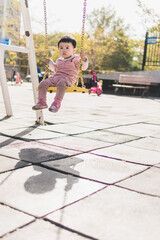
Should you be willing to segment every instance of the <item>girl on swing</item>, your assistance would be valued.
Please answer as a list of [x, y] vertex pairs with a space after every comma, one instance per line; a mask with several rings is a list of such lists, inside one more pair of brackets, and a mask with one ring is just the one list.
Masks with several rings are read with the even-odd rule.
[[54, 76], [45, 80], [41, 81], [38, 88], [38, 101], [36, 105], [32, 107], [33, 110], [37, 110], [44, 109], [48, 107], [46, 101], [46, 93], [48, 88], [51, 87], [57, 87], [56, 94], [53, 102], [49, 108], [49, 111], [53, 112], [57, 112], [61, 106], [61, 102], [64, 96], [67, 86], [73, 86], [76, 82], [79, 70], [80, 57], [81, 59], [82, 57], [82, 70], [86, 70], [88, 67], [88, 59], [85, 55], [84, 51], [80, 51], [80, 56], [76, 54], [75, 55], [76, 49], [76, 40], [70, 36], [64, 36], [59, 40], [58, 44], [59, 54], [60, 56], [55, 63], [50, 59], [46, 57], [46, 63], [49, 64], [49, 69], [54, 72]]

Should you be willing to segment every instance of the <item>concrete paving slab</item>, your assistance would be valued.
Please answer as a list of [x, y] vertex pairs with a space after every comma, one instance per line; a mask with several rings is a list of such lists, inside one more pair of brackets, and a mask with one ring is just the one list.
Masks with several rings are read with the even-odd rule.
[[137, 148], [130, 146], [129, 146], [126, 144], [122, 144], [118, 145], [105, 148], [98, 150], [92, 151], [92, 153], [102, 156], [118, 159], [120, 160], [132, 162], [147, 165], [153, 165], [159, 163], [160, 159], [160, 155], [159, 152], [152, 151], [150, 150]]
[[7, 131], [8, 130], [17, 128], [25, 126], [23, 124], [17, 123], [18, 124], [15, 123], [3, 121], [0, 121], [0, 125], [1, 133], [2, 133], [6, 130]]
[[70, 175], [64, 174], [54, 171], [49, 170], [45, 168], [37, 166], [31, 166], [15, 170], [12, 175], [8, 176], [9, 173], [0, 174], [0, 201], [6, 204], [21, 210], [25, 212], [39, 217], [49, 213], [58, 209], [81, 199], [95, 192], [104, 187], [104, 185], [99, 183], [93, 182], [75, 177]]
[[160, 133], [158, 133], [152, 136], [155, 138], [156, 138], [160, 139]]
[[91, 150], [103, 147], [106, 147], [112, 145], [112, 143], [102, 142], [104, 141], [99, 141], [91, 139], [89, 140], [84, 138], [84, 139], [74, 136], [66, 136], [68, 137], [64, 137], [48, 140], [40, 140], [39, 142], [51, 145], [58, 146], [70, 149], [81, 151], [81, 152], [86, 151], [91, 151]]
[[[68, 114], [65, 115], [65, 119], [64, 117], [64, 114], [58, 113], [60, 114], [55, 114], [53, 118], [53, 114], [51, 118], [50, 116], [49, 123], [56, 124], [62, 124], [69, 123], [77, 121], [77, 116], [78, 115], [74, 116], [73, 115], [68, 113]], [[49, 126], [48, 123], [46, 126], [50, 127]], [[47, 115], [48, 117], [48, 114]]]
[[146, 167], [129, 163], [122, 161], [117, 161], [103, 157], [98, 156], [91, 154], [80, 154], [79, 156], [73, 157], [68, 158], [55, 161], [46, 162], [41, 165], [48, 166], [51, 168], [61, 170], [66, 172], [67, 173], [76, 174], [76, 171], [77, 172], [79, 176], [98, 181], [102, 182], [108, 184], [106, 183], [112, 184], [116, 182], [126, 178], [143, 170], [147, 168]]
[[157, 164], [153, 166], [158, 167], [160, 168], [160, 164]]
[[147, 137], [145, 138], [140, 139], [133, 141], [132, 141], [126, 144], [127, 145], [132, 146], [138, 148], [146, 149], [155, 151], [159, 151], [160, 153], [160, 139], [152, 138], [154, 137]]
[[10, 158], [0, 155], [0, 164], [1, 168], [0, 169], [0, 173], [11, 170], [23, 167], [28, 165], [30, 164], [22, 161], [20, 161], [18, 162], [17, 160]]
[[102, 130], [100, 130], [87, 133], [79, 134], [78, 137], [86, 138], [91, 139], [93, 139], [106, 142], [115, 143], [123, 143], [133, 140], [140, 138], [135, 136], [123, 134], [110, 132], [104, 129]]
[[0, 204], [0, 237], [1, 237], [9, 232], [14, 230], [17, 229], [17, 228], [29, 223], [30, 222], [34, 220], [34, 217], [28, 215], [21, 212], [15, 210], [7, 206], [3, 205]]
[[[144, 149], [127, 145], [122, 143], [134, 140], [134, 142], [141, 137], [153, 137], [156, 139], [160, 139], [159, 133], [157, 133], [157, 126], [159, 129], [159, 113], [160, 107], [158, 99], [126, 96], [118, 96], [106, 94], [102, 94], [100, 97], [83, 94], [72, 93], [66, 94], [62, 107], [58, 113], [54, 114], [45, 109], [43, 112], [44, 118], [48, 125], [41, 128], [35, 125], [36, 116], [35, 112], [31, 110], [34, 103], [33, 99], [32, 84], [28, 83], [20, 87], [13, 86], [9, 87], [14, 117], [6, 119], [3, 98], [0, 94], [0, 122], [11, 123], [13, 130], [18, 123], [17, 129], [22, 126], [26, 126], [25, 131], [21, 132], [20, 138], [32, 132], [26, 132], [26, 128], [31, 128], [59, 133], [66, 134], [66, 139], [72, 135], [77, 135], [78, 138], [81, 133], [98, 133], [92, 139], [108, 143], [108, 138], [111, 142], [124, 146], [120, 149], [114, 149], [108, 157], [104, 167], [101, 159], [91, 161], [88, 157], [81, 162], [76, 161], [76, 166], [64, 166], [66, 160], [73, 156], [69, 150], [69, 154], [63, 152], [65, 146], [57, 148], [34, 141], [31, 142], [32, 146], [26, 145], [22, 148], [23, 140], [19, 146], [14, 138], [3, 141], [0, 150], [5, 150], [5, 158], [9, 154], [11, 158], [18, 157], [12, 160], [17, 163], [13, 170], [0, 174], [0, 188], [5, 190], [0, 192], [0, 198], [3, 197], [18, 207], [28, 209], [32, 213], [32, 205], [39, 210], [49, 213], [53, 207], [65, 205], [65, 196], [70, 204], [56, 213], [61, 215], [58, 221], [63, 223], [63, 215], [64, 217], [64, 225], [73, 227], [75, 229], [92, 236], [101, 238], [100, 234], [111, 240], [148, 240], [159, 239], [159, 224], [159, 197], [151, 196], [146, 193], [140, 194], [131, 189], [126, 189], [121, 186], [113, 188], [119, 190], [118, 192], [113, 191], [106, 195], [97, 190], [91, 197], [88, 191], [93, 192], [88, 185], [86, 190], [84, 182], [96, 183], [94, 179], [104, 178], [112, 182], [114, 177], [118, 179], [133, 172], [136, 173], [140, 168], [148, 168], [138, 161], [153, 164], [156, 169], [160, 169], [159, 157], [155, 153], [159, 154], [159, 151]], [[65, 178], [60, 175], [54, 175], [55, 172], [60, 174], [60, 170], [55, 171], [52, 167], [43, 165], [45, 160], [53, 162], [53, 154], [57, 163], [59, 155], [62, 168], [66, 167], [66, 170], [73, 171], [73, 175], [64, 173]], [[45, 229], [41, 221], [35, 231], [39, 240]], [[24, 238], [31, 229], [32, 224], [29, 225], [4, 237], [11, 236], [12, 240], [12, 234], [18, 234], [23, 230], [28, 229], [24, 234]], [[22, 168], [18, 168], [22, 158], [28, 159], [29, 166]], [[105, 127], [111, 135], [100, 135], [98, 126]], [[54, 94], [47, 94], [48, 104], [53, 101]], [[2, 169], [10, 168], [9, 161], [3, 162]], [[112, 131], [118, 127], [125, 127], [125, 131], [120, 132]], [[84, 207], [79, 207], [79, 204], [90, 198], [94, 201], [89, 202], [85, 202]], [[93, 177], [92, 181], [80, 178], [79, 175]], [[158, 173], [155, 173], [155, 177], [152, 181], [156, 186], [158, 179]], [[108, 146], [104, 152], [107, 157], [109, 149], [114, 146]], [[15, 240], [21, 240], [21, 235], [15, 235]], [[41, 172], [34, 168], [38, 165], [41, 166]], [[68, 184], [75, 186], [68, 190], [66, 190]], [[36, 236], [32, 230], [33, 235], [29, 235], [29, 240]], [[79, 157], [81, 153], [77, 151], [74, 155]], [[68, 238], [64, 235], [63, 239], [71, 240], [70, 235]], [[123, 161], [123, 159], [132, 160], [131, 163]], [[71, 209], [74, 205], [78, 206], [77, 210]], [[130, 125], [134, 126], [132, 129], [126, 128]], [[134, 170], [125, 166], [134, 166]], [[76, 180], [84, 180], [83, 184], [79, 182]], [[112, 130], [108, 128], [108, 124], [112, 126]], [[31, 140], [26, 137], [27, 144]], [[67, 176], [72, 176], [72, 179], [68, 180]], [[119, 136], [124, 133], [126, 138]], [[87, 137], [83, 137], [82, 140], [90, 139]], [[101, 158], [103, 157], [94, 154], [90, 154]], [[143, 147], [148, 147], [148, 145], [143, 143]], [[69, 209], [69, 214], [63, 212]], [[113, 161], [117, 164], [115, 165], [110, 163]], [[145, 191], [150, 191], [150, 186]], [[134, 139], [128, 140], [128, 136]], [[34, 166], [30, 166], [32, 160]], [[27, 200], [27, 207], [24, 206]], [[2, 124], [1, 130], [5, 124]], [[143, 170], [137, 177], [143, 173]], [[57, 239], [61, 237], [56, 235]], [[73, 180], [73, 176], [77, 176]], [[56, 185], [54, 180], [56, 177]], [[125, 190], [126, 194], [122, 194]], [[42, 228], [42, 233], [39, 233]], [[116, 176], [112, 175], [114, 172]]]
[[64, 149], [59, 147], [44, 144], [35, 142], [23, 142], [25, 143], [7, 145], [7, 146], [0, 149], [0, 154], [3, 154], [4, 156], [11, 157], [18, 159], [24, 161], [22, 160], [33, 163], [38, 163], [51, 160], [63, 158], [74, 155], [82, 152], [75, 150]]
[[158, 168], [153, 167], [149, 169], [138, 175], [132, 177], [128, 179], [123, 181], [122, 183], [118, 183], [119, 186], [122, 186], [127, 188], [130, 189], [140, 192], [153, 195], [158, 196], [160, 197], [160, 169]]
[[24, 141], [18, 140], [15, 138], [8, 137], [0, 135], [0, 148], [4, 147], [8, 145], [20, 144], [21, 142], [21, 144], [25, 142]]
[[147, 124], [141, 123], [137, 124], [136, 124], [125, 126], [117, 127], [109, 129], [107, 130], [109, 131], [119, 133], [131, 135], [135, 136], [144, 137], [150, 136], [160, 133], [160, 126], [156, 125]]
[[38, 128], [39, 129], [30, 127], [29, 128], [25, 128], [9, 129], [4, 129], [1, 131], [2, 133], [13, 137], [13, 136], [19, 138], [23, 140], [32, 140], [47, 139], [59, 137], [65, 134], [59, 133], [58, 133], [47, 131], [42, 130]]
[[0, 120], [3, 120], [5, 116], [5, 112], [4, 103], [3, 105], [2, 101], [0, 101], [1, 109], [0, 116]]
[[93, 130], [93, 128], [78, 126], [74, 126], [67, 123], [65, 124], [60, 124], [52, 125], [44, 126], [40, 126], [39, 129], [44, 129], [55, 132], [59, 133], [70, 134], [76, 134], [88, 132]]
[[109, 128], [115, 126], [114, 124], [109, 123], [105, 123], [97, 121], [94, 121], [92, 118], [92, 121], [85, 120], [81, 121], [73, 122], [74, 123], [69, 123], [70, 125], [79, 126], [86, 127], [90, 128], [97, 129]]
[[150, 124], [155, 124], [160, 125], [160, 119], [153, 119], [149, 121], [146, 122]]
[[83, 240], [88, 239], [88, 237], [84, 237], [76, 233], [67, 230], [57, 226], [52, 223], [51, 223], [48, 221], [40, 220], [36, 220], [36, 221], [32, 223], [21, 229], [5, 236], [3, 239], [4, 240], [32, 240], [34, 235], [34, 240], [52, 240], [50, 239], [57, 240]]
[[[32, 124], [31, 125], [37, 124], [36, 123], [36, 117], [35, 110], [33, 113], [32, 108], [33, 107], [29, 106], [22, 105], [23, 106], [16, 107], [15, 111], [15, 115], [16, 117], [24, 119], [23, 123], [27, 122], [26, 120], [27, 118], [29, 122], [30, 121], [32, 120]], [[24, 106], [24, 108], [22, 107]], [[27, 126], [29, 126], [28, 124]]]
[[113, 240], [148, 240], [159, 239], [160, 231], [159, 225], [160, 219], [159, 208], [160, 210], [160, 203], [159, 199], [119, 188], [111, 186], [100, 191], [96, 194], [92, 195], [85, 199], [81, 201], [57, 211], [52, 214], [48, 215], [47, 218], [68, 227], [84, 233], [89, 235], [97, 239], [104, 240], [108, 239]]
[[9, 140], [11, 138], [6, 136], [0, 135], [0, 144], [4, 142], [5, 141]]
[[[108, 124], [106, 121], [106, 116], [96, 115], [95, 113], [91, 114], [88, 112], [83, 113], [83, 114], [80, 112], [76, 112], [76, 115], [73, 116], [73, 114], [71, 115], [70, 116], [71, 119], [75, 121], [71, 121], [67, 123], [70, 123], [68, 124], [77, 122], [81, 121], [85, 121], [89, 122], [87, 121], [93, 122], [91, 121], [99, 122], [104, 124]], [[110, 124], [112, 124], [112, 123], [108, 123]]]
[[148, 121], [153, 118], [150, 116], [139, 114], [136, 113], [138, 112], [131, 114], [130, 114], [127, 112], [126, 111], [122, 113], [120, 112], [119, 111], [117, 115], [117, 113], [113, 111], [114, 112], [110, 112], [102, 121], [101, 119], [97, 121], [101, 121], [113, 124], [118, 126], [119, 125], [133, 124], [137, 124], [145, 122], [148, 120]]
[[[9, 117], [5, 119], [6, 120], [2, 122], [9, 123], [10, 125], [12, 124], [13, 126], [13, 124], [17, 126], [18, 129], [18, 125], [20, 127], [26, 127], [24, 126], [31, 127], [35, 127], [40, 126], [34, 122], [32, 117], [31, 119], [27, 117], [26, 116], [25, 121], [22, 121], [23, 115], [17, 115], [15, 116]], [[24, 113], [26, 115], [27, 113], [28, 112]]]

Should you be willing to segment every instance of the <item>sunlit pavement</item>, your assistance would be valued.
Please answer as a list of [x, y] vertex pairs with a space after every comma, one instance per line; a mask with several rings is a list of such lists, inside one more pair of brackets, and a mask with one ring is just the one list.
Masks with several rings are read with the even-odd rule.
[[[31, 83], [23, 83], [22, 86], [9, 86], [14, 117], [6, 117], [2, 94], [0, 98], [0, 230], [0, 237], [5, 240], [70, 240], [89, 239], [112, 240], [158, 240], [160, 235], [160, 109], [160, 98], [146, 98], [126, 96], [119, 96], [103, 94], [101, 96], [78, 93], [66, 93], [59, 113], [51, 113], [47, 109], [43, 111], [45, 122], [44, 126], [35, 124], [36, 115], [32, 108], [34, 104]], [[54, 94], [48, 93], [48, 106], [53, 102]]]

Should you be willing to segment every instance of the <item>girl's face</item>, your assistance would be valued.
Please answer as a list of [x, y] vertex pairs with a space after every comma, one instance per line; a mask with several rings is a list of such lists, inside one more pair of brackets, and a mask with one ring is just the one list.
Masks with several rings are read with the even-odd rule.
[[59, 55], [64, 58], [68, 58], [72, 56], [76, 51], [76, 48], [73, 47], [72, 43], [68, 42], [61, 42], [59, 45]]

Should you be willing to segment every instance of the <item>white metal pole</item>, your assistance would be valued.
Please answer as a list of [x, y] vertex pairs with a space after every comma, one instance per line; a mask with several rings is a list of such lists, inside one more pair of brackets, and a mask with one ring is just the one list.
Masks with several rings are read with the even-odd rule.
[[[30, 70], [31, 76], [33, 93], [34, 97], [34, 103], [37, 103], [38, 95], [37, 89], [39, 82], [38, 80], [37, 67], [35, 53], [33, 37], [31, 27], [29, 12], [28, 0], [21, 0], [21, 6], [22, 16], [24, 27], [26, 39], [26, 45], [29, 51], [28, 56]], [[37, 111], [36, 110], [37, 119], [37, 123], [42, 124], [44, 124], [43, 114], [41, 110]]]
[[4, 60], [2, 51], [0, 51], [0, 79], [2, 92], [5, 106], [6, 114], [8, 116], [12, 116], [13, 114], [11, 104], [8, 88], [6, 76], [5, 71], [4, 64]]
[[29, 51], [27, 48], [11, 45], [1, 44], [0, 42], [0, 49], [10, 51], [16, 52], [29, 53]]

